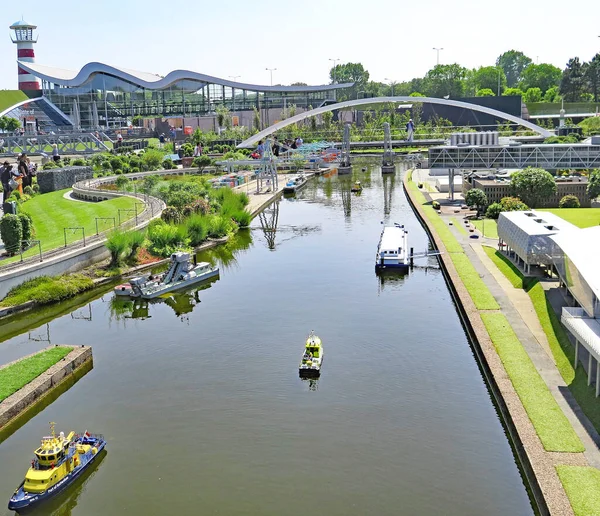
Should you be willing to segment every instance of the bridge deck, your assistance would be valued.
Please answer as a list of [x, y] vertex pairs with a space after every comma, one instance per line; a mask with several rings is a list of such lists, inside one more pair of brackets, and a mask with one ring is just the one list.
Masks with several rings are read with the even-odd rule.
[[576, 144], [561, 144], [553, 145], [548, 144], [544, 145], [490, 146], [450, 147], [433, 147], [429, 149], [429, 168], [460, 169], [485, 169], [538, 167], [546, 169], [587, 169], [600, 167], [600, 145]]

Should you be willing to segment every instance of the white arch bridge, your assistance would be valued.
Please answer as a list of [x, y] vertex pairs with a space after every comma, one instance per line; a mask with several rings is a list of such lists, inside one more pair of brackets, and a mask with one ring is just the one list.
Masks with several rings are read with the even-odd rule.
[[551, 132], [543, 128], [516, 116], [497, 110], [471, 103], [441, 98], [397, 96], [392, 97], [378, 97], [352, 100], [329, 105], [301, 113], [271, 126], [256, 134], [240, 143], [236, 148], [247, 148], [255, 146], [260, 140], [290, 125], [301, 121], [310, 117], [330, 111], [347, 108], [372, 104], [391, 103], [422, 103], [437, 104], [467, 109], [490, 115], [502, 120], [513, 122], [546, 137], [552, 136]]

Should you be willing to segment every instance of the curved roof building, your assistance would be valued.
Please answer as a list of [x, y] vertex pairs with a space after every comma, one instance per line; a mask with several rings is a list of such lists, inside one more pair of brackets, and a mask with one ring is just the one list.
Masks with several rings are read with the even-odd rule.
[[232, 112], [256, 109], [282, 108], [293, 104], [300, 108], [318, 107], [336, 100], [336, 90], [351, 87], [353, 83], [311, 86], [256, 85], [227, 80], [188, 70], [175, 70], [164, 76], [117, 67], [97, 62], [88, 63], [77, 72], [18, 60], [19, 68], [40, 79], [44, 96], [65, 113], [78, 111], [80, 126], [92, 125], [91, 118], [97, 118], [101, 126], [105, 125], [104, 120], [120, 123], [137, 115], [146, 116], [200, 116], [214, 113], [218, 106], [224, 105]]

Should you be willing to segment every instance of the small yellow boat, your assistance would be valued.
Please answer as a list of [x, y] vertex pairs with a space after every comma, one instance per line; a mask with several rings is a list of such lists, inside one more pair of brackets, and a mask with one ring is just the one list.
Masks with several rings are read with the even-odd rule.
[[351, 190], [353, 192], [361, 192], [363, 188], [360, 181], [356, 181], [352, 187]]
[[321, 340], [312, 330], [306, 341], [304, 353], [299, 368], [299, 373], [301, 377], [312, 376], [319, 376], [323, 359], [323, 349]]

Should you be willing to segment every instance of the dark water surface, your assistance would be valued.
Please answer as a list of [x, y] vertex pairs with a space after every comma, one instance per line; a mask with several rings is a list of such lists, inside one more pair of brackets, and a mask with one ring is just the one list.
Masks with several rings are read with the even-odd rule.
[[[382, 221], [405, 223], [415, 251], [426, 250], [428, 243], [402, 192], [400, 170], [395, 177], [383, 177], [377, 168], [357, 175], [366, 187], [360, 196], [350, 193], [352, 178], [317, 178], [293, 199], [282, 199], [253, 222], [253, 229], [220, 249], [201, 256], [221, 263], [221, 277], [208, 288], [148, 305], [114, 302], [110, 293], [0, 344], [0, 364], [53, 343], [93, 345], [94, 369], [0, 445], [0, 503], [5, 504], [22, 479], [40, 437], [48, 433], [48, 421], [56, 421], [58, 430], [103, 432], [108, 441], [107, 454], [83, 482], [46, 507], [38, 514], [110, 515], [199, 514], [240, 515], [522, 515], [533, 513], [510, 447], [476, 363], [440, 271], [417, 267], [404, 278], [394, 275], [379, 278], [374, 271], [374, 258]], [[322, 376], [316, 383], [299, 380], [297, 368], [307, 334], [312, 328], [322, 338], [325, 352]]]

